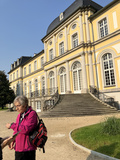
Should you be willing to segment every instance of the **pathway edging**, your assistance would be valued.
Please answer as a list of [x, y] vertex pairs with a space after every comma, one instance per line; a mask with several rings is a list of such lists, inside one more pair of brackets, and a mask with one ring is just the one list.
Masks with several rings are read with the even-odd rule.
[[101, 153], [94, 151], [91, 150], [83, 146], [78, 144], [72, 139], [71, 134], [73, 130], [71, 132], [70, 130], [69, 137], [71, 142], [76, 146], [82, 150], [83, 150], [88, 153], [99, 157], [102, 158], [104, 158], [106, 160], [119, 160], [119, 159], [111, 157]]

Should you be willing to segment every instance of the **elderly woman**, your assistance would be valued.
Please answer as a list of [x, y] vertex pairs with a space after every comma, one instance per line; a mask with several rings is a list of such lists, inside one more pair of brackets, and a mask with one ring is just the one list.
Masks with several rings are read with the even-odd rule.
[[7, 123], [6, 126], [9, 129], [13, 129], [15, 134], [20, 131], [20, 132], [16, 138], [14, 142], [11, 143], [10, 148], [11, 149], [15, 148], [15, 160], [35, 160], [36, 147], [30, 144], [29, 137], [29, 133], [35, 129], [37, 125], [37, 115], [35, 111], [29, 106], [28, 105], [28, 101], [27, 97], [23, 96], [17, 96], [14, 101], [14, 105], [19, 114], [18, 115], [16, 121], [16, 123]]

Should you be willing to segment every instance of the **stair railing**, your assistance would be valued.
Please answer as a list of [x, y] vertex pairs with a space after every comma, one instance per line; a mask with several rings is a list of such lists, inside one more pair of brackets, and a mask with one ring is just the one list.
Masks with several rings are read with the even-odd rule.
[[45, 101], [44, 104], [43, 111], [47, 111], [46, 110], [54, 108], [57, 103], [58, 103], [59, 99], [58, 87], [54, 95], [52, 95], [50, 99]]
[[106, 103], [116, 108], [117, 109], [119, 109], [119, 105], [117, 101], [115, 101], [113, 97], [108, 96], [105, 94], [101, 92], [99, 92], [99, 89], [95, 86], [90, 86], [90, 93], [92, 94], [97, 98], [105, 103]]

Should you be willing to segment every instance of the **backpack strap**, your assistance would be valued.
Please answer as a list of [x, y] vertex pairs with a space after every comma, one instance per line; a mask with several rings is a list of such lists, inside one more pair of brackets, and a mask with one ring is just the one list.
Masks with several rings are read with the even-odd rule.
[[43, 153], [45, 153], [45, 148], [43, 146]]

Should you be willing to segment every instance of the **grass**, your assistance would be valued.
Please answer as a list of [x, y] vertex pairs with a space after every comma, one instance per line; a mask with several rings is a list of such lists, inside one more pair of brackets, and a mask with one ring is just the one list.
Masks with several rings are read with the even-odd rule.
[[[111, 118], [109, 118], [104, 122], [97, 124], [89, 126], [74, 130], [71, 135], [73, 139], [76, 143], [81, 145], [85, 147], [103, 154], [116, 158], [120, 158], [120, 132], [119, 134], [120, 124], [120, 119], [117, 119], [113, 117]], [[111, 134], [110, 130], [114, 130], [115, 129], [115, 125], [117, 129], [118, 127], [118, 133], [116, 132], [115, 134]], [[106, 130], [105, 132], [104, 133], [105, 128]], [[107, 128], [108, 130], [107, 132]]]
[[1, 106], [0, 109], [0, 111], [7, 110], [8, 108], [9, 107], [4, 107], [4, 108], [3, 110]]

